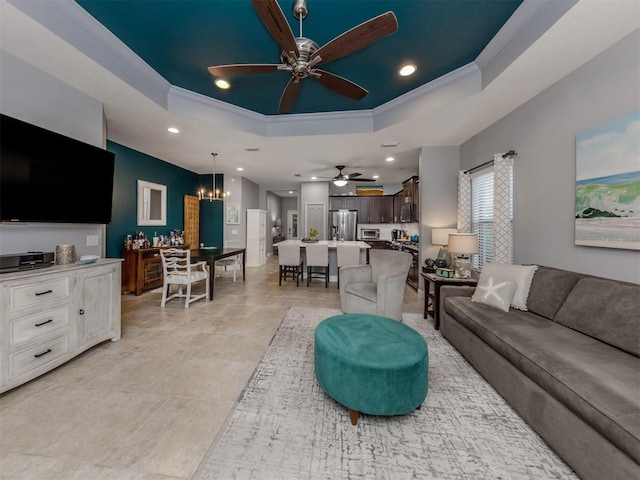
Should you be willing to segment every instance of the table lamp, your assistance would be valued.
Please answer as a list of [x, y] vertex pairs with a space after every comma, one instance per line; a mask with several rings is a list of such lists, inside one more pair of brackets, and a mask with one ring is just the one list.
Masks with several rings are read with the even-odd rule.
[[448, 240], [448, 248], [450, 252], [458, 254], [454, 262], [455, 278], [462, 278], [466, 279], [471, 278], [471, 272], [470, 255], [479, 253], [478, 235], [475, 233], [450, 233]]
[[437, 245], [441, 246], [437, 256], [437, 260], [443, 260], [446, 262], [445, 267], [449, 267], [451, 264], [451, 256], [447, 248], [450, 233], [457, 233], [457, 229], [432, 229], [432, 245]]

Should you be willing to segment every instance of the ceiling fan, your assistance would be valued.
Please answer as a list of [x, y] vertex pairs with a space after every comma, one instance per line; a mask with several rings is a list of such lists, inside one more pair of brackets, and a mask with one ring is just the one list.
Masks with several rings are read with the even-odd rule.
[[349, 181], [358, 182], [374, 182], [374, 179], [362, 178], [361, 177], [362, 174], [356, 172], [349, 174], [345, 174], [342, 172], [345, 166], [335, 166], [339, 171], [338, 175], [331, 178], [332, 182], [339, 187], [345, 186]]
[[264, 25], [281, 48], [280, 64], [234, 64], [208, 67], [208, 71], [214, 76], [218, 77], [267, 73], [280, 70], [289, 71], [292, 75], [282, 94], [279, 105], [279, 113], [289, 113], [299, 97], [302, 80], [309, 77], [314, 79], [327, 88], [345, 97], [355, 100], [360, 100], [368, 94], [368, 90], [346, 79], [317, 67], [355, 52], [398, 30], [398, 24], [394, 13], [390, 11], [373, 18], [347, 31], [320, 47], [312, 40], [302, 36], [302, 22], [308, 14], [307, 0], [295, 0], [293, 6], [293, 14], [300, 22], [300, 37], [295, 37], [281, 9], [276, 0], [250, 0]]

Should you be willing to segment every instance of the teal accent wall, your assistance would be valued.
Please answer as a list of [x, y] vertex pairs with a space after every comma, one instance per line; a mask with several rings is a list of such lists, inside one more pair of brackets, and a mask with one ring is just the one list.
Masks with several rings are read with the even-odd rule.
[[[183, 199], [184, 195], [197, 195], [198, 190], [211, 184], [211, 175], [200, 175], [111, 141], [107, 141], [107, 149], [115, 154], [114, 183], [112, 214], [112, 223], [106, 226], [106, 257], [120, 258], [125, 236], [137, 230], [144, 231], [151, 240], [155, 231], [159, 235], [168, 235], [170, 230], [178, 229], [184, 230], [184, 212]], [[167, 226], [137, 227], [137, 183], [139, 179], [167, 186]], [[201, 241], [213, 246], [222, 246], [223, 218], [221, 202], [212, 202], [213, 209], [209, 209], [209, 202], [201, 202]], [[222, 189], [223, 175], [216, 175], [216, 184]], [[207, 232], [203, 238], [202, 228]]]

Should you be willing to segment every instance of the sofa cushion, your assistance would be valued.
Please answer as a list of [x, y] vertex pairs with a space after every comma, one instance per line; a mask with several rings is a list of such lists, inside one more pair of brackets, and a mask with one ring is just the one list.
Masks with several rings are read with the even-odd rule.
[[529, 312], [510, 311], [504, 312], [473, 302], [467, 297], [453, 297], [446, 300], [445, 311], [499, 353], [521, 371], [635, 460], [640, 463], [640, 406], [638, 399], [640, 392], [640, 359], [607, 344]]
[[557, 312], [575, 284], [583, 275], [577, 273], [544, 266], [539, 266], [533, 277], [527, 303], [528, 310], [549, 319], [553, 320]]
[[624, 350], [640, 357], [640, 285], [594, 277], [584, 277], [578, 281], [557, 313], [554, 321]]
[[492, 263], [485, 263], [482, 268], [481, 276], [484, 274], [494, 278], [494, 281], [502, 282], [503, 281], [513, 281], [518, 285], [511, 301], [511, 306], [517, 309], [527, 311], [527, 300], [532, 280], [537, 267], [536, 265], [519, 265]]
[[472, 301], [492, 306], [506, 312], [509, 310], [513, 296], [517, 287], [516, 282], [510, 281], [498, 281], [493, 277], [485, 274], [481, 274], [475, 291], [472, 297]]

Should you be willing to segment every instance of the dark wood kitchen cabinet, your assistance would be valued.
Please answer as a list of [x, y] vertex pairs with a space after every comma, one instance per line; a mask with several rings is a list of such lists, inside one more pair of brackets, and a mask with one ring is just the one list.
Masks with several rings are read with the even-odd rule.
[[329, 196], [329, 210], [339, 210], [343, 209], [352, 210], [358, 210], [358, 197], [354, 196]]
[[358, 218], [359, 223], [379, 224], [384, 223], [393, 223], [394, 219], [394, 196], [390, 195], [384, 195], [382, 196], [365, 196], [359, 197]]

